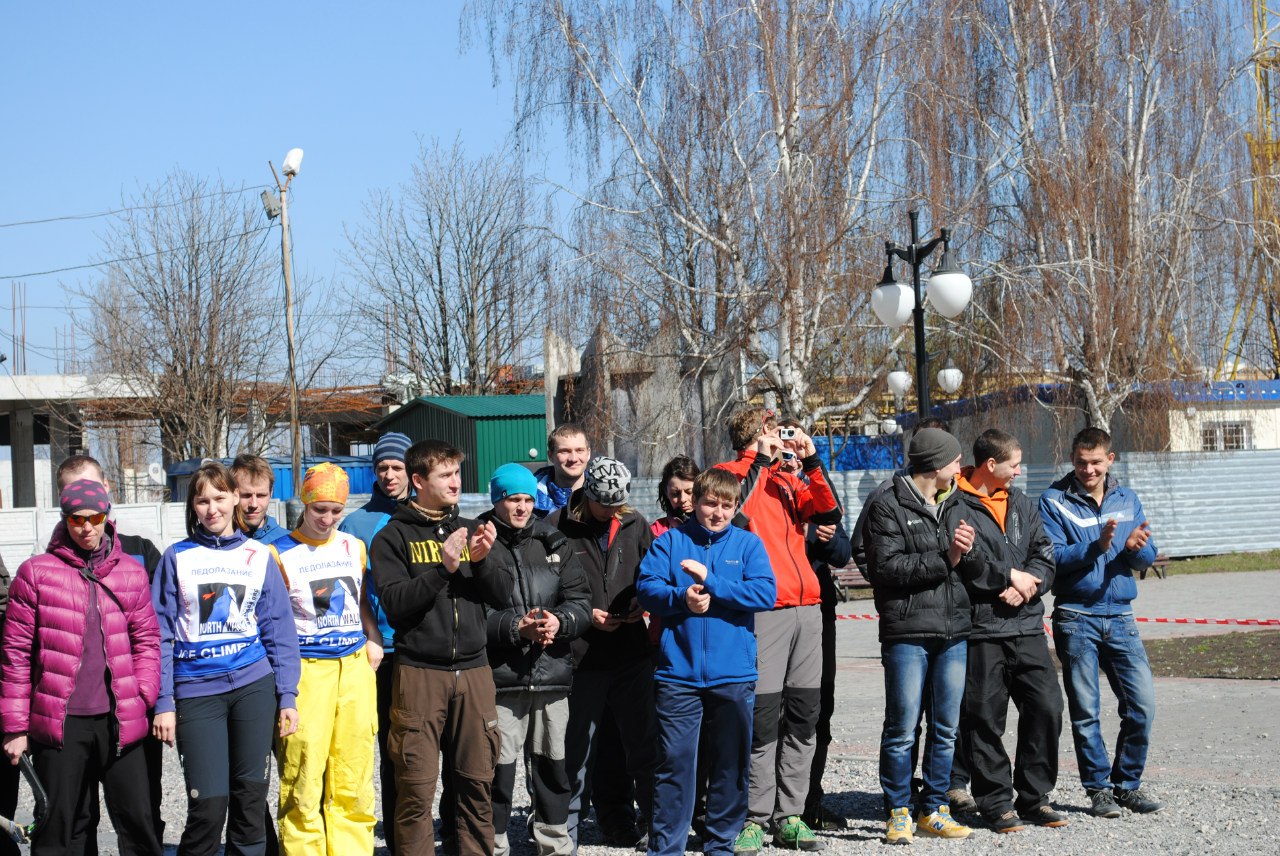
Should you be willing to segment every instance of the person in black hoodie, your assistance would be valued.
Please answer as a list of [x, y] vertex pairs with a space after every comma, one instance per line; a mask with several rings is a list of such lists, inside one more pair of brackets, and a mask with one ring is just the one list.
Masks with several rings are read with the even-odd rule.
[[457, 504], [461, 491], [461, 452], [440, 440], [423, 440], [407, 449], [404, 462], [415, 491], [414, 499], [399, 506], [373, 541], [369, 562], [384, 610], [393, 629], [396, 654], [388, 750], [395, 766], [398, 800], [395, 815], [395, 833], [399, 856], [433, 856], [435, 850], [431, 811], [439, 770], [439, 751], [451, 752], [452, 769], [446, 771], [453, 786], [457, 843], [459, 856], [489, 856], [493, 853], [492, 780], [500, 743], [493, 676], [487, 659], [485, 601], [498, 602], [500, 594], [486, 574], [473, 572], [473, 564], [485, 559], [497, 536], [494, 525], [459, 518]]
[[[972, 629], [968, 643], [966, 684], [960, 723], [965, 736], [973, 796], [985, 820], [999, 833], [1020, 831], [1023, 820], [1046, 827], [1064, 827], [1068, 821], [1049, 805], [1048, 794], [1056, 784], [1063, 701], [1045, 633], [1043, 596], [1053, 585], [1055, 568], [1052, 542], [1046, 534], [1037, 506], [1011, 482], [1020, 472], [1022, 453], [1016, 437], [997, 429], [988, 429], [974, 442], [974, 466], [963, 471], [957, 482], [966, 517], [974, 526], [983, 557], [982, 572], [966, 581], [972, 606]], [[1012, 768], [1003, 741], [1010, 697], [1019, 711], [1016, 763]]]
[[490, 495], [495, 507], [478, 518], [496, 527], [497, 541], [483, 563], [482, 574], [491, 575], [506, 597], [491, 604], [488, 613], [488, 654], [497, 690], [497, 707], [503, 742], [493, 785], [495, 856], [504, 856], [511, 851], [507, 833], [518, 760], [525, 757], [530, 785], [532, 833], [539, 856], [565, 856], [573, 850], [567, 827], [570, 786], [565, 767], [564, 740], [573, 668], [569, 645], [590, 626], [591, 590], [567, 538], [559, 530], [534, 518], [537, 481], [528, 469], [512, 462], [496, 469], [490, 481]]
[[566, 737], [566, 764], [573, 790], [569, 805], [568, 828], [576, 850], [583, 802], [595, 749], [595, 734], [606, 711], [611, 711], [625, 736], [627, 774], [634, 782], [639, 828], [635, 834], [635, 844], [645, 843], [652, 805], [653, 776], [657, 761], [657, 751], [653, 672], [650, 645], [635, 587], [639, 566], [653, 539], [646, 519], [628, 506], [630, 473], [619, 460], [597, 456], [587, 465], [583, 487], [574, 492], [568, 505], [547, 519], [571, 540], [573, 552], [582, 566], [591, 589], [591, 626], [572, 646], [575, 670]]
[[917, 831], [922, 835], [946, 838], [966, 838], [972, 830], [952, 820], [946, 796], [963, 691], [966, 662], [966, 640], [971, 628], [970, 605], [963, 579], [981, 570], [981, 552], [956, 496], [955, 476], [959, 473], [961, 450], [953, 435], [931, 427], [915, 433], [909, 448], [910, 476], [894, 475], [892, 488], [873, 501], [867, 515], [868, 577], [874, 589], [885, 678], [886, 708], [880, 753], [880, 776], [887, 818], [886, 842], [896, 844], [911, 843], [911, 750], [928, 686], [929, 724], [924, 746], [922, 769], [924, 784], [918, 801]]

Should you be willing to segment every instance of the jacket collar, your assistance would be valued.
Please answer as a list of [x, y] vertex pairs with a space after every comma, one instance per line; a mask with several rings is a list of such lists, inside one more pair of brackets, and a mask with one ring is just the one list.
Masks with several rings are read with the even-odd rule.
[[538, 521], [531, 517], [529, 522], [523, 528], [517, 529], [504, 522], [492, 509], [479, 515], [478, 520], [490, 522], [494, 525], [497, 535], [497, 539], [507, 546], [512, 547], [521, 545], [532, 537], [535, 527]]
[[[83, 568], [91, 564], [92, 559], [87, 559], [71, 538], [67, 529], [65, 520], [60, 520], [50, 537], [46, 552], [64, 564], [77, 569]], [[103, 541], [106, 549], [101, 548], [94, 554], [97, 558], [93, 568], [95, 575], [101, 578], [107, 575], [118, 562], [121, 555], [115, 524], [111, 520], [107, 520], [104, 527]]]
[[[229, 534], [221, 536], [211, 534], [199, 524], [188, 539], [197, 544], [219, 550], [229, 549], [239, 545], [250, 539], [249, 535], [242, 531], [233, 529]], [[255, 531], [262, 531], [270, 528], [265, 523]]]
[[409, 502], [397, 503], [392, 515], [394, 519], [418, 525], [454, 526], [459, 517], [459, 510], [456, 505], [451, 507], [440, 520], [432, 520], [420, 512]]
[[[929, 513], [923, 496], [909, 475], [895, 475], [893, 479], [895, 495], [901, 505], [913, 507], [924, 513]], [[941, 509], [953, 502], [960, 492], [954, 480], [951, 485], [946, 491], [940, 491], [935, 500], [935, 507]]]
[[718, 543], [726, 538], [733, 527], [731, 524], [716, 532], [712, 532], [697, 521], [694, 517], [690, 516], [679, 528], [696, 544], [700, 546], [706, 546]]
[[[1051, 486], [1062, 490], [1064, 494], [1080, 500], [1092, 503], [1092, 497], [1075, 476], [1073, 472], [1067, 474]], [[1104, 500], [1109, 495], [1120, 487], [1120, 483], [1112, 474], [1108, 473], [1105, 478], [1103, 496]]]
[[375, 481], [371, 494], [371, 498], [364, 508], [369, 511], [392, 514], [401, 502], [391, 497], [383, 491], [379, 484]]

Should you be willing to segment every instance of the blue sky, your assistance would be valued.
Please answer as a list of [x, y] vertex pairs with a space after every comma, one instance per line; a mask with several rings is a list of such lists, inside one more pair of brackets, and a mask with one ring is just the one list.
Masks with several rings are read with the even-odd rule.
[[[471, 154], [486, 153], [499, 146], [511, 124], [511, 89], [493, 84], [486, 47], [480, 43], [460, 54], [459, 2], [333, 3], [41, 3], [8, 1], [0, 12], [0, 126], [0, 224], [107, 211], [178, 167], [234, 186], [270, 184], [269, 159], [279, 165], [289, 147], [305, 148], [304, 166], [290, 193], [295, 258], [299, 275], [333, 283], [342, 279], [343, 223], [357, 223], [370, 190], [406, 180], [421, 138], [461, 139]], [[106, 218], [0, 228], [0, 352], [11, 355], [11, 276], [101, 261], [101, 236], [109, 222]], [[22, 278], [27, 284], [27, 359], [29, 373], [53, 372], [55, 331], [71, 324], [63, 310], [75, 290], [94, 286], [94, 270]], [[530, 159], [533, 174], [560, 173], [554, 153]]]

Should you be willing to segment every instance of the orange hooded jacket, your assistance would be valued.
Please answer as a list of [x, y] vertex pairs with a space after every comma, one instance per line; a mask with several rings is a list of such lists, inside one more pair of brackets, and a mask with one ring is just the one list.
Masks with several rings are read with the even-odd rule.
[[819, 525], [839, 522], [842, 515], [837, 500], [826, 479], [818, 457], [814, 455], [802, 459], [802, 468], [808, 481], [784, 472], [768, 457], [749, 449], [740, 452], [737, 459], [715, 465], [734, 474], [740, 482], [740, 507], [733, 523], [758, 535], [764, 542], [775, 576], [777, 587], [776, 608], [820, 604], [819, 583], [805, 552], [807, 526], [812, 522]]

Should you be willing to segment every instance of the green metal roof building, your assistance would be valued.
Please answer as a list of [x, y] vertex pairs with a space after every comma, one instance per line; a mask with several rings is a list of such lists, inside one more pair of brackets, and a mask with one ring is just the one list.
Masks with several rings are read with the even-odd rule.
[[510, 462], [533, 463], [544, 459], [547, 432], [544, 394], [521, 395], [457, 396], [422, 396], [380, 420], [375, 427], [381, 432], [397, 431], [406, 434], [415, 442], [425, 439], [441, 439], [461, 449], [467, 456], [462, 468], [463, 492], [487, 492], [488, 479], [497, 467]]

